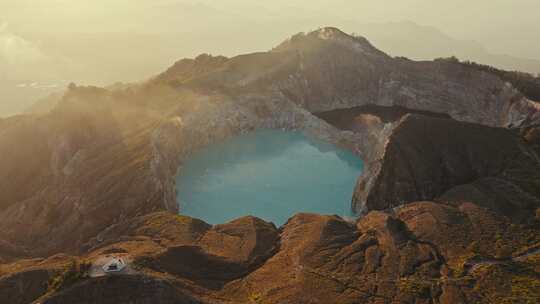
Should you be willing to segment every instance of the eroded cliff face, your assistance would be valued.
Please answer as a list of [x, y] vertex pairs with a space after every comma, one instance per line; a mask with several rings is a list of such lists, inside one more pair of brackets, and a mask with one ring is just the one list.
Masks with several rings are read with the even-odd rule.
[[533, 180], [522, 178], [526, 176], [533, 177], [539, 175], [538, 149], [534, 144], [526, 143], [516, 130], [488, 127], [450, 120], [417, 115], [409, 115], [400, 120], [390, 136], [380, 159], [370, 164], [357, 186], [353, 200], [354, 209], [360, 212], [387, 209], [418, 200], [431, 200], [439, 198], [456, 201], [465, 200], [472, 200], [480, 204], [492, 204], [492, 209], [520, 218], [521, 213], [531, 213], [540, 206], [540, 194]]
[[[0, 295], [24, 303], [179, 303], [488, 303], [494, 299], [506, 302], [516, 298], [538, 299], [539, 198], [538, 105], [494, 75], [450, 62], [417, 62], [392, 58], [374, 48], [366, 39], [349, 36], [332, 27], [296, 36], [271, 51], [229, 58], [205, 56], [179, 62], [170, 69], [146, 83], [111, 89], [72, 87], [53, 111], [42, 115], [27, 115], [0, 120]], [[297, 215], [281, 228], [250, 217], [213, 227], [201, 221], [172, 214], [179, 212], [174, 185], [176, 173], [188, 157], [208, 144], [259, 128], [294, 129], [350, 149], [365, 160], [367, 167], [355, 191], [352, 207], [366, 215], [353, 224], [338, 217], [305, 214]], [[366, 105], [401, 107], [405, 112], [434, 113], [439, 117], [411, 114], [388, 119], [375, 113], [356, 113], [347, 119], [349, 127], [336, 128], [312, 113]], [[75, 267], [113, 253], [129, 255], [136, 273], [128, 276], [92, 278], [84, 267]], [[62, 252], [75, 255], [24, 260], [28, 258], [46, 257]]]
[[372, 210], [386, 210], [418, 200], [429, 200], [442, 199], [448, 201], [472, 200], [480, 205], [489, 205], [492, 209], [512, 216], [518, 221], [528, 217], [539, 205], [538, 198], [539, 194], [534, 179], [524, 179], [523, 176], [537, 176], [539, 172], [536, 127], [527, 127], [519, 129], [508, 129], [491, 127], [457, 121], [445, 115], [399, 107], [387, 107], [369, 106], [319, 113], [317, 115], [341, 129], [351, 130], [367, 138], [371, 137], [378, 139], [377, 144], [369, 148], [372, 157], [367, 159], [366, 168], [359, 180], [353, 198], [353, 210], [360, 214], [364, 214]]

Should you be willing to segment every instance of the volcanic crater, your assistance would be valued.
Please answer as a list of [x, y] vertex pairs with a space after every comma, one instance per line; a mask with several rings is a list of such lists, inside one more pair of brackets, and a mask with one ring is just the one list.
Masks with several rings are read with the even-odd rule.
[[[0, 120], [0, 303], [502, 303], [516, 301], [535, 303], [539, 299], [540, 223], [540, 105], [495, 73], [453, 60], [418, 61], [390, 57], [361, 37], [348, 35], [335, 28], [325, 28], [295, 35], [270, 51], [231, 57], [205, 55], [176, 62], [168, 70], [143, 83], [102, 88], [71, 85], [54, 109], [47, 113], [23, 115]], [[351, 190], [352, 211], [361, 216], [356, 219], [302, 212], [288, 218], [281, 227], [250, 215], [215, 225], [182, 214], [177, 200], [176, 179], [183, 166], [206, 147], [262, 129], [297, 132], [348, 151], [363, 160], [364, 170]], [[88, 274], [98, 260], [115, 255], [128, 256], [133, 273], [95, 277]]]

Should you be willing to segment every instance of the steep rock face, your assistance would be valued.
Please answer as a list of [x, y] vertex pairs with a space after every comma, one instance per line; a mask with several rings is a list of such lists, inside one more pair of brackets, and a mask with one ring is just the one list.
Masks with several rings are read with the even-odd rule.
[[370, 164], [357, 185], [353, 199], [354, 209], [361, 213], [370, 210], [382, 210], [419, 200], [431, 200], [439, 197], [446, 201], [456, 201], [471, 200], [484, 205], [489, 204], [499, 212], [506, 212], [520, 218], [529, 216], [540, 204], [538, 191], [534, 186], [535, 182], [526, 180], [522, 176], [536, 176], [540, 171], [540, 167], [534, 149], [523, 143], [516, 131], [488, 127], [417, 115], [408, 115], [399, 122], [390, 136], [380, 159]]
[[318, 117], [341, 130], [349, 130], [360, 136], [365, 144], [360, 147], [364, 161], [369, 164], [376, 164], [376, 162], [384, 152], [386, 143], [389, 137], [393, 132], [394, 128], [399, 125], [399, 120], [404, 116], [408, 114], [416, 114], [425, 115], [431, 117], [451, 119], [450, 115], [419, 110], [415, 110], [398, 106], [386, 106], [369, 105], [357, 107], [314, 113]]

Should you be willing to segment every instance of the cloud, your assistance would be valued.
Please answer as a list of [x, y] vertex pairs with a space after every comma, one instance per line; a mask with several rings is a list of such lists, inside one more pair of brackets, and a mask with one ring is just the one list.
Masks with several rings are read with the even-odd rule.
[[54, 64], [54, 59], [42, 52], [37, 44], [22, 37], [10, 31], [7, 22], [0, 23], [0, 68], [3, 72], [0, 77], [10, 80], [34, 78], [45, 71], [45, 69], [50, 69]]

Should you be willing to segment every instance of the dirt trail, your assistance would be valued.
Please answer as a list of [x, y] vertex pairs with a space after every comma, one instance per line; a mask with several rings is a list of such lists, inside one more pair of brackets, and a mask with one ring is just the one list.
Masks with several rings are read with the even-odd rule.
[[540, 247], [535, 247], [537, 248], [532, 248], [519, 255], [510, 258], [498, 259], [492, 259], [486, 258], [478, 261], [473, 260], [464, 264], [467, 269], [467, 273], [472, 273], [482, 266], [491, 265], [495, 265], [502, 264], [510, 262], [518, 262], [526, 260], [527, 258], [535, 255], [540, 254]]

